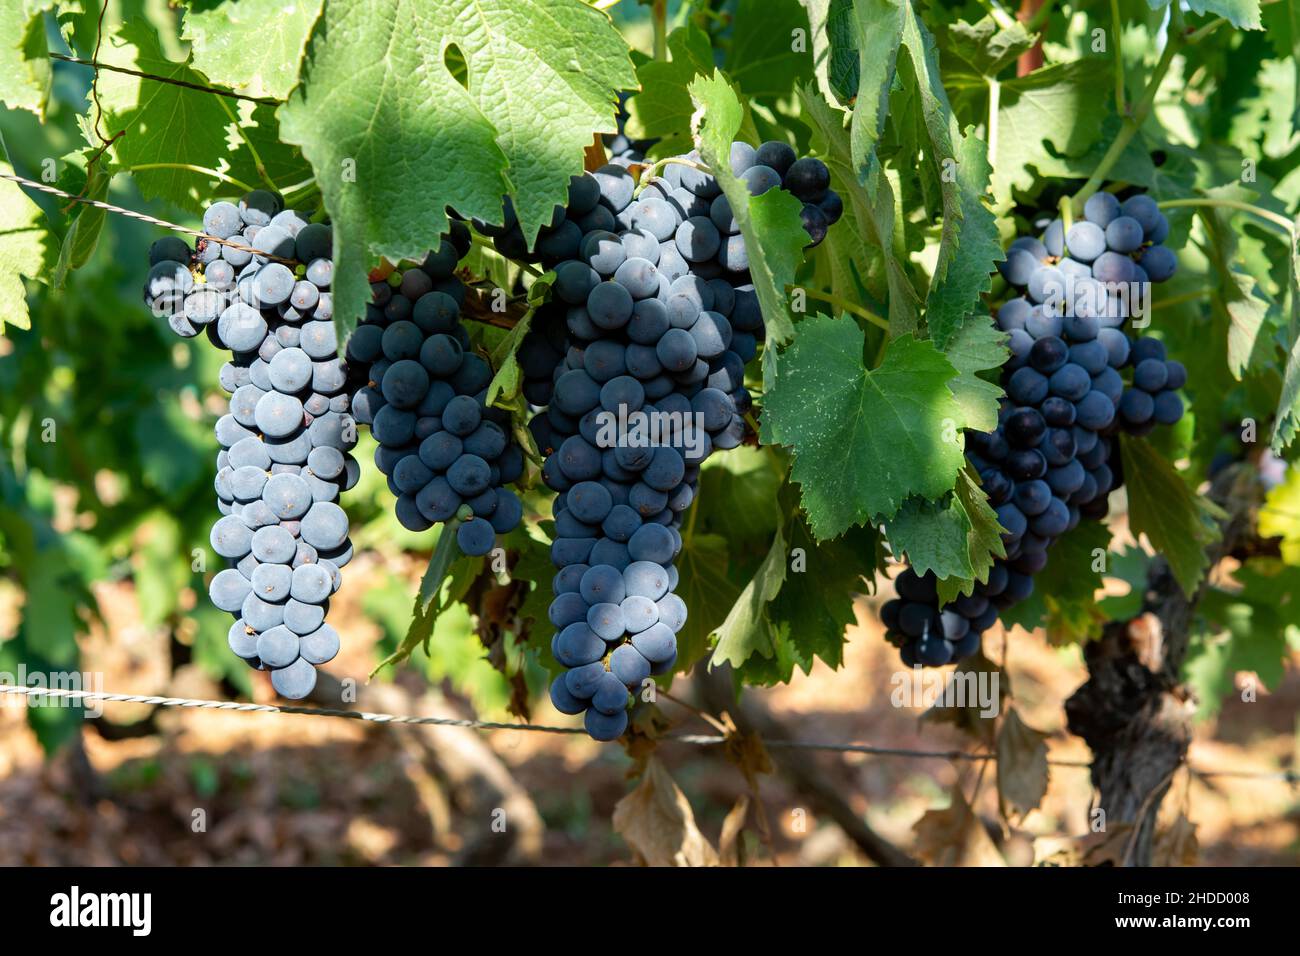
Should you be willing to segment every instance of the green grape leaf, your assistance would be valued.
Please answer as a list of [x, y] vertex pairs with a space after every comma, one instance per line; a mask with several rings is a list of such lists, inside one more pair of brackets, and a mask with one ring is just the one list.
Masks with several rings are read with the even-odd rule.
[[1131, 547], [1124, 551], [1111, 550], [1107, 558], [1107, 567], [1103, 576], [1118, 585], [1126, 585], [1129, 591], [1117, 594], [1113, 590], [1098, 603], [1105, 620], [1127, 620], [1138, 615], [1142, 609], [1149, 576], [1151, 558], [1141, 547]]
[[551, 561], [549, 544], [531, 532], [534, 526], [523, 524], [501, 540], [502, 546], [518, 552], [518, 558], [510, 570], [511, 578], [516, 581], [530, 581], [533, 585], [516, 615], [517, 620], [522, 627], [530, 622], [530, 643], [548, 670], [558, 670], [560, 665], [552, 660], [549, 649], [550, 638], [555, 630], [549, 621], [548, 610], [553, 597], [551, 588], [555, 569]]
[[[855, 4], [851, 24], [858, 52], [860, 84], [852, 115], [849, 136], [850, 181], [858, 184], [844, 197], [846, 205], [853, 203], [857, 225], [867, 230], [867, 237], [881, 252], [886, 272], [890, 334], [899, 335], [915, 330], [921, 301], [906, 271], [907, 252], [903, 234], [902, 214], [896, 203], [894, 186], [875, 152], [888, 113], [889, 93], [896, 74], [898, 52], [902, 44], [905, 14], [902, 5], [894, 0]], [[828, 110], [817, 124], [822, 136], [831, 136], [833, 114]]]
[[[510, 192], [526, 240], [530, 243], [567, 197], [568, 179], [582, 170], [583, 153], [595, 133], [615, 131], [613, 89], [633, 87], [636, 83], [626, 45], [605, 13], [577, 0], [471, 2], [467, 0], [331, 0], [313, 31], [299, 85], [279, 110], [282, 137], [300, 147], [313, 168], [335, 227], [335, 312], [345, 328], [362, 314], [368, 296], [367, 269], [372, 257], [417, 258], [436, 244], [447, 227], [446, 207], [453, 206], [461, 215], [502, 222], [501, 196]], [[453, 51], [466, 66], [467, 86], [462, 84], [446, 63]]]
[[807, 241], [799, 215], [802, 203], [784, 190], [773, 189], [757, 197], [751, 196], [746, 185], [731, 173], [729, 157], [731, 145], [739, 131], [742, 115], [740, 102], [722, 74], [715, 71], [710, 77], [699, 77], [690, 84], [691, 99], [703, 113], [704, 124], [698, 135], [700, 152], [727, 198], [748, 250], [750, 276], [756, 292], [764, 319], [768, 348], [765, 352], [765, 365], [775, 353], [775, 349], [790, 340], [794, 331], [786, 288], [794, 284], [796, 270], [803, 258], [803, 248]]
[[782, 486], [781, 478], [785, 470], [784, 463], [772, 460], [781, 453], [777, 447], [764, 448], [743, 445], [725, 454], [711, 455], [702, 467], [694, 507], [700, 509], [693, 520], [700, 527], [724, 532], [733, 550], [739, 551], [741, 547], [765, 548], [783, 518], [771, 506]]
[[1214, 520], [1218, 510], [1191, 490], [1182, 476], [1146, 440], [1121, 438], [1123, 469], [1128, 498], [1130, 526], [1135, 534], [1146, 534], [1156, 552], [1167, 560], [1175, 578], [1186, 594], [1193, 594], [1208, 564], [1206, 548], [1218, 538], [1219, 532]]
[[986, 16], [976, 22], [956, 21], [948, 25], [946, 40], [948, 49], [979, 75], [991, 77], [995, 76], [1033, 46], [1034, 36], [1017, 20], [1007, 27], [1000, 27], [992, 16]]
[[967, 552], [972, 573], [970, 582], [959, 579], [937, 582], [940, 599], [946, 601], [954, 599], [958, 593], [972, 593], [974, 581], [985, 582], [995, 559], [1005, 557], [1005, 549], [1001, 537], [1002, 530], [993, 507], [975, 478], [973, 466], [968, 465], [958, 476], [954, 491], [972, 525], [967, 540]]
[[[312, 169], [297, 148], [282, 141], [275, 108], [262, 104], [253, 104], [243, 100], [231, 108], [234, 114], [226, 128], [227, 155], [224, 162], [227, 168], [222, 171], [251, 185], [268, 178], [281, 192], [308, 182], [313, 178]], [[295, 197], [291, 191], [287, 196], [291, 200]]]
[[966, 537], [966, 554], [970, 562], [971, 573], [969, 578], [951, 578], [939, 581], [939, 600], [945, 602], [952, 601], [960, 594], [969, 594], [975, 591], [975, 581], [987, 581], [989, 569], [993, 567], [993, 558], [1006, 558], [1006, 549], [1002, 542], [1002, 525], [997, 523], [997, 514], [975, 477], [974, 468], [967, 466], [957, 477], [957, 487], [954, 491], [970, 523], [970, 533]]
[[1197, 608], [1201, 620], [1207, 627], [1194, 635], [1183, 668], [1183, 677], [1196, 691], [1199, 718], [1214, 716], [1225, 698], [1235, 690], [1235, 676], [1239, 671], [1253, 672], [1266, 687], [1276, 688], [1283, 679], [1289, 653], [1288, 634], [1294, 634], [1300, 620], [1293, 597], [1300, 584], [1300, 569], [1270, 558], [1255, 558], [1232, 574], [1241, 588], [1231, 593], [1215, 588], [1208, 589]]
[[[1300, 0], [1281, 0], [1262, 7], [1261, 17], [1266, 33], [1280, 61], [1292, 60], [1293, 69], [1295, 63], [1300, 63]], [[1300, 126], [1300, 84], [1294, 84], [1294, 94], [1292, 100], [1290, 125], [1292, 129]], [[1231, 142], [1240, 142], [1234, 138]]]
[[[215, 176], [186, 167], [215, 168], [227, 154], [226, 127], [231, 118], [220, 96], [116, 72], [102, 71], [99, 80], [99, 100], [105, 112], [99, 125], [110, 137], [122, 133], [111, 148], [116, 162], [121, 167], [148, 166], [128, 171], [145, 198], [161, 198], [193, 211], [201, 210], [210, 200]], [[99, 56], [104, 62], [190, 83], [202, 84], [205, 80], [186, 63], [169, 60], [160, 45], [160, 36], [142, 20], [134, 19], [123, 24], [117, 33], [108, 35]], [[93, 148], [100, 144], [91, 118], [82, 117], [83, 136]]]
[[1293, 342], [1287, 360], [1271, 443], [1274, 452], [1279, 452], [1291, 443], [1300, 427], [1300, 215], [1293, 221], [1290, 254], [1288, 258], [1289, 272], [1289, 296], [1291, 303], [1290, 325]]
[[906, 500], [895, 515], [886, 524], [886, 533], [894, 554], [905, 556], [917, 575], [932, 571], [941, 579], [958, 578], [968, 580], [973, 576], [966, 549], [971, 524], [964, 507], [954, 494], [950, 493], [936, 501], [913, 496]]
[[[780, 636], [778, 644], [789, 644], [789, 653], [780, 654], [771, 660], [789, 661], [808, 674], [818, 658], [834, 670], [842, 666], [846, 629], [855, 622], [854, 596], [865, 592], [880, 563], [880, 537], [874, 528], [854, 527], [835, 540], [817, 543], [803, 515], [795, 511], [786, 531], [789, 554], [789, 569], [777, 595], [768, 606], [767, 615]], [[738, 673], [746, 682], [759, 682], [748, 663], [757, 663], [760, 670], [767, 670], [766, 662], [752, 658]], [[793, 672], [783, 670], [764, 676], [762, 683], [787, 682]]]
[[808, 16], [796, 0], [738, 0], [733, 16], [735, 26], [724, 64], [726, 71], [742, 93], [751, 98], [783, 96], [791, 92], [796, 82], [812, 76], [812, 55], [805, 45], [796, 45], [792, 38], [801, 35], [807, 37], [809, 26]]
[[905, 553], [918, 575], [932, 570], [938, 579], [940, 606], [946, 605], [959, 595], [972, 593], [975, 581], [986, 581], [994, 559], [1005, 555], [1000, 526], [987, 498], [967, 468], [959, 474], [954, 491], [934, 502], [915, 497], [908, 499], [895, 517], [886, 523], [886, 530], [893, 553]]
[[678, 657], [674, 670], [684, 672], [708, 653], [710, 637], [726, 620], [742, 589], [728, 577], [728, 540], [720, 534], [683, 534], [683, 547], [676, 560], [679, 576], [678, 594], [688, 606], [688, 616], [685, 626], [677, 635]]
[[[1203, 208], [1199, 210], [1208, 241], [1204, 247], [1215, 279], [1209, 297], [1212, 307], [1223, 316], [1227, 329], [1227, 365], [1233, 377], [1240, 381], [1248, 368], [1270, 364], [1276, 347], [1270, 339], [1266, 320], [1273, 305], [1250, 274], [1236, 265], [1241, 243], [1232, 223], [1233, 215], [1231, 209]], [[1211, 197], [1251, 202], [1257, 200], [1254, 194], [1235, 185], [1207, 190]]]
[[[51, 281], [51, 287], [57, 290], [65, 288], [68, 274], [86, 264], [96, 248], [107, 214], [103, 209], [88, 205], [78, 205], [72, 214], [72, 220], [64, 235]], [[73, 159], [80, 160], [85, 157], [66, 157], [62, 165], [65, 170], [75, 171], [76, 185], [61, 181], [60, 188], [79, 194], [84, 186], [84, 195], [89, 199], [102, 201], [106, 199], [113, 174], [112, 169], [104, 164], [97, 165], [92, 175], [90, 185], [86, 185], [85, 169], [73, 164]]]
[[768, 554], [748, 584], [744, 587], [721, 626], [716, 629], [717, 639], [710, 661], [710, 668], [728, 664], [739, 668], [753, 655], [771, 659], [776, 653], [779, 629], [769, 617], [768, 606], [778, 595], [786, 578], [788, 554], [784, 532], [779, 529], [772, 541]]
[[52, 74], [43, 15], [54, 6], [53, 0], [0, 0], [0, 51], [0, 101], [10, 108], [30, 111], [43, 121], [51, 90]]
[[139, 473], [148, 486], [160, 493], [166, 493], [171, 489], [189, 486], [211, 468], [204, 460], [211, 441], [211, 426], [187, 414], [177, 402], [161, 402], [150, 405], [134, 418], [134, 436], [140, 457]]
[[[906, 274], [903, 257], [893, 243], [894, 210], [892, 189], [875, 159], [868, 180], [875, 184], [874, 192], [859, 180], [849, 134], [844, 125], [844, 114], [833, 107], [809, 85], [799, 90], [806, 117], [814, 131], [813, 140], [831, 173], [833, 187], [841, 196], [845, 206], [843, 220], [830, 230], [823, 245], [830, 259], [832, 294], [854, 301], [861, 300], [863, 287], [877, 303], [888, 301], [888, 313], [891, 332], [908, 331], [916, 327], [920, 301]], [[881, 262], [883, 269], [871, 269], [874, 261]]]
[[498, 399], [502, 397], [508, 402], [517, 396], [522, 385], [522, 375], [516, 356], [520, 344], [530, 329], [534, 312], [530, 309], [515, 325], [491, 353], [490, 366], [497, 369], [488, 387], [488, 391], [485, 401], [488, 406], [498, 404]]
[[[995, 217], [985, 203], [991, 172], [987, 160], [987, 147], [969, 130], [956, 141], [955, 181], [944, 189], [944, 223], [936, 267], [926, 303], [926, 324], [938, 347], [945, 349], [977, 311], [983, 311], [979, 297], [991, 290], [994, 264], [1004, 258]], [[947, 210], [951, 202], [954, 212]]]
[[[1090, 174], [1092, 170], [1076, 168], [1075, 161], [1088, 156], [1095, 147], [1108, 145], [1114, 131], [1107, 135], [1104, 125], [1113, 114], [1112, 97], [1098, 94], [1112, 82], [1112, 60], [1096, 56], [1035, 70], [1026, 76], [1002, 82], [998, 115], [998, 139], [991, 180], [998, 209], [1011, 206], [1013, 189], [1032, 194], [1039, 188], [1038, 176]], [[1149, 182], [1149, 173], [1138, 179], [1128, 167], [1112, 171], [1112, 175], [1145, 184]], [[1142, 150], [1141, 144], [1133, 143], [1125, 154]], [[1145, 166], [1152, 167], [1148, 156]]]
[[372, 677], [385, 667], [406, 661], [417, 648], [424, 647], [427, 652], [439, 618], [460, 601], [482, 566], [482, 558], [469, 558], [463, 555], [456, 542], [456, 521], [440, 526], [437, 543], [423, 577], [415, 601], [409, 626], [398, 648], [374, 667], [369, 676]]
[[926, 305], [926, 321], [932, 338], [942, 349], [977, 305], [981, 294], [991, 289], [991, 274], [995, 262], [1004, 258], [994, 215], [983, 203], [991, 180], [986, 145], [975, 138], [973, 128], [960, 132], [940, 76], [935, 41], [909, 4], [904, 10], [902, 41], [910, 56], [916, 80], [920, 108], [929, 143], [928, 159], [940, 184], [943, 204], [943, 223], [939, 250]]
[[[1260, 0], [1188, 0], [1188, 8], [1197, 15], [1212, 14], [1222, 16], [1238, 29], [1253, 30], [1262, 28], [1261, 21]], [[1152, 10], [1161, 10], [1168, 6], [1170, 0], [1148, 0], [1148, 4]]]
[[688, 84], [698, 75], [707, 75], [714, 70], [713, 54], [708, 35], [692, 21], [670, 33], [666, 42], [670, 58], [666, 61], [651, 59], [637, 66], [637, 77], [642, 90], [628, 101], [629, 119], [626, 130], [637, 138], [659, 138], [652, 151], [653, 156], [669, 156], [687, 152], [691, 147], [691, 119], [694, 109]]
[[300, 0], [289, 5], [277, 0], [229, 0], [201, 6], [191, 0], [184, 13], [182, 38], [190, 43], [193, 66], [214, 83], [248, 95], [283, 100], [296, 84], [308, 37], [320, 13], [323, 0]]
[[1001, 620], [1007, 628], [1018, 625], [1028, 631], [1041, 626], [1045, 629], [1050, 642], [1057, 645], [1082, 642], [1097, 634], [1106, 617], [1098, 608], [1097, 593], [1109, 572], [1106, 568], [1116, 556], [1107, 553], [1111, 536], [1106, 524], [1098, 521], [1084, 521], [1056, 541], [1048, 551], [1048, 563], [1034, 578], [1034, 591], [1028, 598], [1002, 611]]
[[856, 93], [858, 82], [858, 57], [853, 41], [852, 14], [852, 0], [800, 0], [809, 20], [812, 45], [813, 71], [820, 94], [827, 100], [847, 107]]
[[[4, 333], [6, 324], [21, 329], [31, 328], [24, 277], [35, 279], [42, 275], [49, 248], [50, 237], [43, 212], [15, 182], [0, 179], [0, 334]], [[8, 163], [4, 143], [0, 140], [0, 172], [13, 173], [13, 167]]]
[[948, 341], [943, 353], [960, 375], [949, 386], [962, 409], [966, 427], [979, 431], [992, 432], [997, 426], [998, 406], [1003, 390], [999, 385], [980, 377], [978, 373], [1002, 367], [1009, 354], [1005, 344], [1008, 336], [996, 328], [991, 317], [984, 315], [971, 317], [957, 328], [954, 334]]
[[792, 476], [801, 485], [802, 503], [817, 539], [825, 540], [871, 518], [891, 519], [910, 495], [936, 499], [951, 489], [965, 461], [956, 433], [963, 425], [962, 412], [948, 385], [958, 373], [931, 343], [905, 335], [891, 341], [878, 368], [869, 371], [862, 362], [864, 334], [854, 322], [820, 315], [802, 321], [795, 339], [782, 357], [773, 385], [767, 392], [762, 425], [764, 442], [791, 446], [795, 455]]

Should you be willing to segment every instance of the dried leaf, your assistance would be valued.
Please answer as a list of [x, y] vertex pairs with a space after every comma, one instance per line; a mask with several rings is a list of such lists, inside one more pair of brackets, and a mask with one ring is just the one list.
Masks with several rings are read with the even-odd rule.
[[718, 866], [718, 854], [697, 827], [689, 802], [659, 761], [652, 758], [646, 762], [646, 770], [638, 787], [619, 801], [614, 810], [612, 821], [614, 829], [624, 838], [644, 864], [650, 866]]
[[1029, 727], [1014, 708], [1008, 711], [999, 731], [996, 743], [997, 765], [997, 782], [1001, 811], [1005, 818], [1013, 814], [1021, 818], [1040, 804], [1048, 786], [1048, 772], [1046, 734]]
[[[1010, 684], [1007, 674], [981, 652], [960, 662], [948, 678], [942, 698], [920, 716], [923, 721], [951, 724], [980, 741], [989, 744], [993, 742], [997, 716], [1001, 711], [1001, 701], [1010, 695]], [[998, 699], [995, 706], [986, 709], [981, 701], [985, 695], [980, 691], [994, 688]], [[951, 705], [956, 701], [962, 701], [962, 706]]]
[[1160, 830], [1157, 834], [1153, 850], [1152, 865], [1157, 866], [1195, 866], [1199, 856], [1199, 844], [1196, 834], [1196, 826], [1184, 815], [1180, 814], [1169, 827]]
[[968, 804], [959, 785], [951, 790], [951, 805], [945, 809], [927, 811], [914, 826], [917, 853], [932, 866], [1006, 866], [1005, 861], [998, 851], [983, 824]]
[[1122, 866], [1131, 840], [1133, 827], [1130, 823], [1114, 825], [1105, 831], [1074, 837], [1044, 837], [1035, 841], [1036, 865], [1078, 867], [1085, 866]]
[[720, 865], [728, 867], [738, 867], [743, 865], [744, 855], [743, 831], [749, 808], [750, 801], [748, 794], [741, 794], [724, 821], [719, 841], [719, 849]]

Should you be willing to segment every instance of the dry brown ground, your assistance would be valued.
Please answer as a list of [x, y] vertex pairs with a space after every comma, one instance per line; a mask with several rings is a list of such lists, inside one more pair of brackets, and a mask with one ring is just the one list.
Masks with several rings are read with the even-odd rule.
[[[158, 715], [160, 734], [110, 743], [89, 729], [83, 736], [95, 786], [67, 756], [47, 762], [17, 707], [0, 707], [0, 864], [447, 864], [494, 808], [451, 799], [389, 729], [340, 720], [169, 710]], [[625, 864], [632, 854], [610, 824], [613, 807], [629, 788], [629, 762], [620, 749], [572, 737], [497, 731], [489, 744], [534, 801], [546, 824], [542, 864]], [[928, 749], [958, 747], [966, 743], [954, 729], [919, 721], [919, 710], [892, 707], [887, 684], [896, 657], [881, 638], [873, 601], [862, 600], [841, 671], [820, 666], [783, 688], [756, 692], [798, 738]], [[1170, 816], [1182, 811], [1196, 824], [1201, 864], [1295, 864], [1300, 856], [1300, 791], [1280, 781], [1180, 776], [1164, 809]], [[977, 770], [945, 761], [828, 754], [817, 757], [820, 767], [872, 827], [905, 850], [915, 847], [913, 827], [925, 810], [946, 805], [951, 786], [960, 780], [968, 797], [976, 789]], [[1190, 755], [1194, 767], [1273, 770], [1297, 766], [1296, 722], [1300, 707], [1300, 668], [1294, 660], [1284, 684], [1252, 704], [1229, 700], [1218, 718], [1199, 726]], [[107, 689], [211, 698], [219, 690], [194, 668], [185, 668], [168, 685], [164, 637], [140, 628], [129, 584], [99, 588], [109, 628], [86, 641], [86, 667], [104, 672]], [[1077, 650], [1048, 648], [1038, 636], [1013, 636], [1006, 660], [1018, 708], [1030, 724], [1048, 733], [1052, 758], [1087, 759], [1087, 749], [1064, 729], [1062, 702], [1084, 678]], [[769, 776], [760, 785], [762, 803], [775, 829], [774, 846], [782, 864], [860, 864], [866, 861], [833, 824], [819, 820], [781, 776]], [[687, 795], [704, 834], [716, 842], [726, 812], [747, 789], [739, 773], [714, 753], [670, 742], [660, 748], [660, 757]], [[1024, 839], [1084, 833], [1091, 792], [1086, 769], [1053, 767], [1044, 804], [1022, 823]], [[362, 619], [354, 599], [335, 608], [348, 639], [346, 655], [331, 667], [340, 676], [366, 673], [377, 631]], [[978, 788], [975, 807], [990, 821], [996, 816], [996, 796], [987, 777]], [[141, 718], [145, 708], [109, 704], [108, 718], [120, 723]], [[767, 853], [751, 832], [745, 840], [750, 859], [762, 863]], [[686, 729], [708, 730], [696, 719], [665, 703]], [[206, 832], [192, 832], [196, 809], [207, 818]], [[536, 719], [553, 722], [549, 706], [542, 704]]]

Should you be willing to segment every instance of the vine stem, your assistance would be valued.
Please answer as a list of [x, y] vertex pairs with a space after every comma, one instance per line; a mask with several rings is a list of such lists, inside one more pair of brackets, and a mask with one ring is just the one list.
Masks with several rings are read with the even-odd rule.
[[1106, 176], [1117, 162], [1150, 113], [1160, 86], [1176, 55], [1187, 43], [1181, 12], [1176, 3], [1170, 5], [1169, 37], [1159, 60], [1149, 79], [1142, 96], [1129, 116], [1124, 117], [1122, 127], [1091, 176], [1073, 199], [1073, 211], [1080, 214], [1087, 199], [1097, 192]]
[[1015, 27], [1017, 22], [1011, 15], [1004, 10], [996, 0], [980, 0], [980, 4], [993, 19], [999, 28], [1003, 30], [1011, 29]]
[[[828, 292], [805, 290], [807, 296], [812, 299], [822, 301], [851, 313], [886, 331], [889, 331], [889, 323], [884, 319], [878, 316], [861, 306], [843, 297]], [[786, 286], [786, 292], [802, 287], [792, 286]]]
[[179, 169], [199, 173], [229, 184], [245, 192], [251, 192], [254, 187], [235, 178], [211, 168], [190, 164], [161, 162], [159, 163], [146, 163], [125, 167], [120, 171], [128, 173], [143, 171], [163, 169]]
[[1294, 236], [1294, 225], [1286, 217], [1258, 206], [1240, 201], [1220, 198], [1195, 198], [1191, 199], [1168, 200], [1157, 203], [1160, 209], [1177, 208], [1225, 208], [1249, 213], [1266, 220], [1280, 227], [1290, 236]]
[[1124, 75], [1124, 62], [1122, 48], [1122, 32], [1123, 28], [1119, 5], [1119, 0], [1110, 0], [1110, 6], [1113, 28], [1113, 40], [1115, 51], [1115, 97], [1117, 113], [1121, 117], [1125, 115], [1126, 109], [1126, 101]]
[[711, 175], [711, 170], [707, 165], [681, 157], [674, 156], [661, 159], [646, 167], [642, 172], [636, 190], [637, 195], [646, 188], [664, 167], [671, 164], [683, 165]]
[[[473, 244], [482, 248], [491, 249], [499, 254], [491, 240], [476, 233], [471, 233], [471, 240]], [[541, 277], [544, 273], [531, 264], [523, 262], [517, 262], [514, 260], [509, 260], [517, 265], [523, 270], [536, 277]]]
[[653, 39], [653, 56], [655, 60], [661, 62], [667, 60], [666, 39], [667, 0], [654, 0], [652, 7]]
[[1026, 29], [1031, 32], [1038, 32], [1046, 23], [1055, 5], [1055, 0], [1046, 0], [1025, 24]]
[[989, 90], [989, 99], [987, 137], [988, 155], [990, 163], [996, 164], [998, 141], [998, 115], [1000, 107], [1000, 98], [1001, 82], [995, 78], [989, 77], [987, 81]]

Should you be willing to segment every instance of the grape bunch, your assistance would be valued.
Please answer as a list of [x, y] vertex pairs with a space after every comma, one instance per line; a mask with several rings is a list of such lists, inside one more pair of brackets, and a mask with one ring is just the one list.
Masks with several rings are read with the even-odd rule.
[[[529, 426], [538, 447], [547, 456], [541, 477], [555, 492], [551, 622], [557, 629], [551, 652], [567, 670], [551, 686], [552, 702], [562, 713], [584, 714], [585, 727], [595, 739], [614, 740], [626, 730], [628, 692], [676, 663], [676, 634], [686, 622], [686, 607], [676, 591], [681, 518], [696, 496], [701, 465], [713, 450], [736, 448], [746, 437], [745, 415], [753, 405], [743, 375], [763, 336], [763, 319], [749, 273], [745, 245], [715, 178], [698, 167], [698, 157], [686, 157], [692, 165], [672, 164], [637, 197], [633, 176], [615, 162], [572, 180], [568, 201], [536, 244], [541, 261], [554, 270], [551, 302], [537, 311], [518, 352], [525, 399], [538, 409]], [[772, 142], [757, 148], [738, 142], [731, 147], [731, 169], [756, 193], [787, 187], [806, 202], [804, 222], [814, 245], [841, 211], [824, 164], [814, 159], [798, 160], [788, 145]]]
[[311, 223], [270, 192], [257, 190], [235, 203], [221, 201], [210, 205], [203, 216], [204, 232], [229, 244], [201, 238], [195, 251], [174, 237], [159, 239], [150, 250], [151, 267], [144, 291], [146, 303], [180, 335], [191, 338], [203, 329], [214, 344], [233, 353], [220, 372], [220, 384], [230, 395], [228, 409], [214, 429], [220, 445], [215, 486], [221, 518], [212, 526], [211, 547], [232, 565], [213, 577], [208, 590], [213, 604], [237, 617], [227, 636], [232, 651], [255, 668], [270, 671], [272, 686], [285, 698], [302, 699], [316, 683], [316, 667], [333, 659], [340, 647], [339, 634], [325, 622], [330, 596], [341, 586], [341, 570], [352, 557], [347, 517], [337, 500], [359, 480], [359, 466], [349, 453], [356, 442], [344, 363], [339, 359], [332, 316], [332, 234], [329, 226]]
[[450, 234], [419, 266], [391, 273], [385, 280], [372, 283], [373, 297], [365, 318], [347, 341], [345, 353], [355, 389], [354, 413], [379, 443], [374, 459], [396, 498], [396, 516], [409, 531], [424, 531], [436, 523], [463, 517], [456, 531], [457, 543], [466, 555], [485, 555], [492, 549], [496, 534], [512, 531], [522, 519], [522, 503], [508, 487], [524, 473], [524, 455], [510, 433], [509, 412], [486, 405], [486, 391], [494, 375], [486, 360], [472, 352], [471, 340], [459, 317], [466, 290], [453, 273], [457, 262], [469, 249], [470, 235], [462, 223], [454, 222]]
[[1121, 202], [1112, 194], [1101, 191], [1086, 201], [1083, 218], [1066, 229], [1060, 218], [1046, 223], [1042, 236], [1015, 239], [998, 269], [1016, 294], [997, 309], [997, 326], [1009, 334], [1010, 357], [1003, 371], [1004, 398], [993, 433], [967, 432], [967, 458], [977, 471], [1000, 524], [1007, 558], [995, 560], [985, 583], [976, 583], [973, 591], [940, 608], [934, 574], [905, 569], [896, 580], [898, 598], [882, 605], [881, 617], [906, 666], [939, 666], [973, 654], [1000, 611], [1033, 593], [1033, 576], [1045, 566], [1050, 544], [1084, 519], [1105, 518], [1109, 492], [1121, 485], [1122, 475], [1113, 437], [1120, 428], [1139, 435], [1179, 419], [1184, 409], [1177, 391], [1187, 381], [1182, 364], [1166, 360], [1163, 344], [1153, 337], [1132, 339], [1124, 324], [1149, 309], [1150, 285], [1171, 278], [1178, 264], [1174, 253], [1162, 244], [1170, 227], [1152, 198], [1138, 193]]

